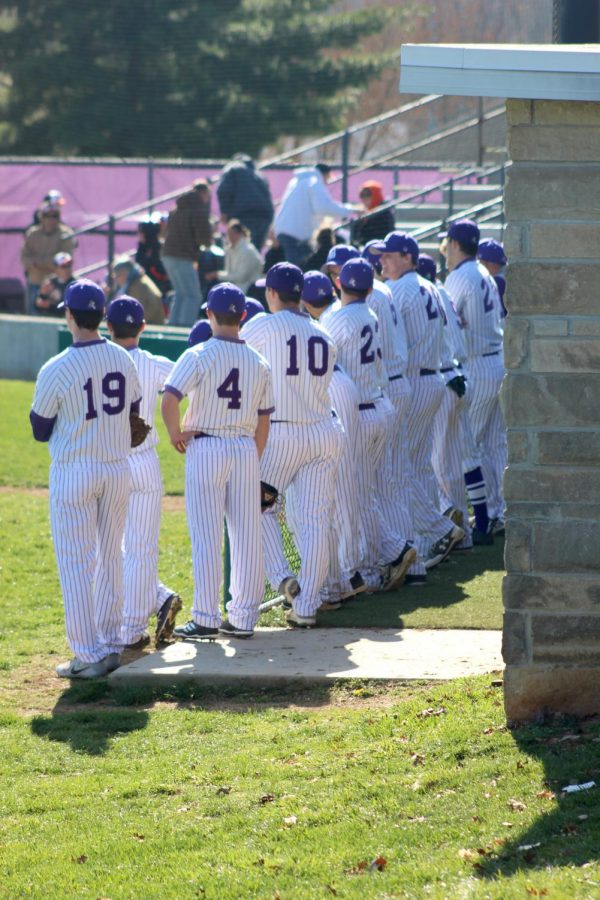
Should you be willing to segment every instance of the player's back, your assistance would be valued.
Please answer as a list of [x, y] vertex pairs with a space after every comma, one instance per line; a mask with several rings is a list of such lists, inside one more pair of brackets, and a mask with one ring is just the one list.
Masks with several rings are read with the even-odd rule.
[[388, 282], [394, 298], [398, 304], [406, 330], [408, 356], [407, 371], [408, 376], [419, 374], [421, 370], [437, 370], [440, 366], [445, 316], [441, 300], [434, 286], [414, 271], [409, 271], [394, 281]]
[[403, 320], [398, 311], [391, 292], [389, 288], [385, 283], [375, 279], [373, 289], [367, 300], [368, 305], [375, 313], [379, 322], [379, 331], [384, 365], [387, 372], [388, 378], [394, 378], [404, 373], [407, 363], [407, 353], [406, 334]]
[[186, 431], [202, 432], [210, 436], [227, 437], [254, 437], [257, 425], [259, 412], [270, 412], [272, 408], [269, 365], [262, 357], [242, 340], [222, 337], [213, 337], [206, 342], [186, 350], [176, 363], [165, 384], [165, 390], [170, 390], [180, 397], [189, 395], [189, 404], [184, 416], [182, 428]]
[[339, 363], [356, 384], [360, 403], [369, 403], [381, 397], [381, 386], [385, 379], [379, 335], [379, 323], [375, 314], [364, 301], [355, 301], [338, 309], [328, 316], [325, 326], [336, 344]]
[[501, 355], [502, 345], [501, 305], [496, 282], [484, 266], [475, 260], [462, 261], [448, 276], [444, 284], [453, 301], [463, 326], [468, 357], [488, 355]]
[[53, 463], [108, 462], [126, 458], [130, 452], [131, 436], [129, 417], [132, 406], [142, 397], [136, 369], [128, 353], [120, 347], [103, 339], [74, 344], [62, 353], [48, 361], [39, 372], [32, 410], [49, 419], [57, 417], [49, 441], [49, 447]]
[[330, 336], [306, 314], [289, 310], [284, 310], [268, 316], [255, 317], [244, 329], [244, 337], [268, 362], [271, 368], [275, 411], [273, 420], [294, 423], [314, 423], [332, 418], [328, 389], [336, 357], [335, 345]]
[[134, 347], [128, 350], [137, 370], [142, 392], [142, 399], [140, 407], [140, 415], [152, 429], [146, 439], [140, 446], [132, 449], [131, 453], [138, 453], [143, 452], [155, 446], [159, 440], [157, 431], [154, 423], [155, 419], [157, 396], [164, 386], [165, 382], [175, 363], [166, 357], [153, 354], [138, 347]]

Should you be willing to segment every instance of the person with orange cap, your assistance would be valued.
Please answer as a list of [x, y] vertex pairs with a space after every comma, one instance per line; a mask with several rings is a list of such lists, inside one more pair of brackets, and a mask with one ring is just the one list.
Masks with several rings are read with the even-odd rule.
[[368, 241], [375, 239], [383, 239], [391, 231], [395, 230], [395, 221], [392, 209], [387, 208], [376, 211], [385, 201], [382, 185], [374, 180], [368, 180], [361, 185], [359, 196], [364, 208], [358, 219], [352, 225], [352, 244], [364, 246]]

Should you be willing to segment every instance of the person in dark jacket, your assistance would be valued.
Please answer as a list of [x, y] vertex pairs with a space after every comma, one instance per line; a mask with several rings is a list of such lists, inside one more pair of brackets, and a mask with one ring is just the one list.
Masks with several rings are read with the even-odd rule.
[[163, 247], [162, 260], [175, 294], [169, 321], [169, 325], [190, 326], [196, 321], [202, 301], [202, 296], [197, 271], [197, 260], [201, 247], [208, 247], [212, 242], [212, 229], [210, 219], [211, 194], [208, 184], [204, 179], [195, 182], [192, 190], [188, 191], [177, 198], [175, 210], [169, 213], [166, 237]]
[[303, 262], [302, 267], [303, 271], [308, 271], [321, 270], [326, 261], [330, 250], [336, 242], [334, 230], [330, 227], [325, 227], [320, 229], [317, 233], [315, 241], [316, 247], [315, 251]]
[[149, 218], [138, 223], [138, 244], [135, 257], [135, 262], [140, 265], [159, 289], [164, 297], [172, 288], [161, 258], [160, 221]]
[[[387, 234], [395, 229], [395, 221], [393, 211], [389, 208], [370, 214], [365, 218], [360, 217], [353, 223], [351, 234], [353, 244], [363, 246], [371, 240], [376, 239], [383, 239]], [[364, 207], [362, 215], [369, 213], [386, 202], [383, 195], [382, 185], [374, 180], [368, 180], [361, 185], [359, 195]]]
[[221, 214], [221, 221], [225, 224], [231, 219], [237, 219], [250, 231], [252, 244], [260, 251], [263, 246], [273, 218], [274, 210], [269, 185], [265, 178], [256, 171], [253, 159], [243, 154], [236, 154], [224, 168], [218, 183], [217, 193]]

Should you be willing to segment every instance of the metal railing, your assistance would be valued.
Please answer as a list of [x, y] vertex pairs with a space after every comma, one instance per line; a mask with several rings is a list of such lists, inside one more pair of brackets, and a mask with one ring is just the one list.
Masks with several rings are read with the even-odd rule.
[[[304, 144], [270, 158], [256, 167], [261, 170], [292, 160], [314, 150], [320, 149], [336, 142], [341, 142], [341, 174], [331, 180], [331, 184], [341, 182], [342, 201], [347, 202], [349, 178], [353, 176], [398, 160], [410, 154], [474, 127], [478, 128], [478, 161], [483, 157], [482, 132], [483, 124], [503, 114], [503, 107], [484, 113], [482, 103], [478, 104], [478, 115], [394, 151], [352, 167], [350, 163], [350, 143], [353, 136], [365, 130], [374, 128], [417, 110], [425, 108], [440, 99], [443, 95], [431, 94], [348, 128]], [[107, 233], [107, 258], [77, 270], [78, 277], [105, 268], [110, 271], [114, 258], [117, 223], [154, 208], [159, 205], [175, 199], [192, 186], [188, 185], [160, 195], [110, 215], [102, 217], [75, 231], [75, 236], [93, 233]], [[400, 201], [392, 201], [371, 213], [379, 212], [387, 206], [396, 207]], [[420, 193], [430, 193], [439, 187], [433, 186]], [[209, 183], [215, 183], [219, 176], [215, 175], [208, 179]]]

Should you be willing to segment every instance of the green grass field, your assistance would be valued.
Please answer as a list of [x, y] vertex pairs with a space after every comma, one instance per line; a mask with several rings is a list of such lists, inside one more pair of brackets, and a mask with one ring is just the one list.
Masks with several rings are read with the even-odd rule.
[[[0, 897], [13, 898], [314, 898], [525, 898], [531, 896], [592, 898], [600, 896], [598, 788], [567, 796], [560, 790], [570, 782], [599, 781], [600, 723], [562, 721], [506, 730], [499, 674], [435, 685], [348, 683], [310, 689], [266, 690], [205, 685], [178, 691], [114, 688], [102, 682], [66, 685], [54, 676], [54, 664], [67, 656], [60, 596], [49, 531], [47, 500], [47, 449], [31, 441], [27, 416], [33, 386], [3, 381], [0, 402], [2, 411], [0, 517], [2, 525], [0, 651], [0, 846]], [[500, 627], [501, 545], [456, 557], [436, 570], [425, 589], [408, 589], [355, 602], [341, 612], [324, 615], [322, 624], [395, 627]], [[182, 506], [183, 460], [163, 442], [161, 453], [166, 484], [161, 551], [161, 575], [189, 601], [191, 590], [189, 545]], [[274, 611], [265, 622], [277, 624], [282, 613]]]

